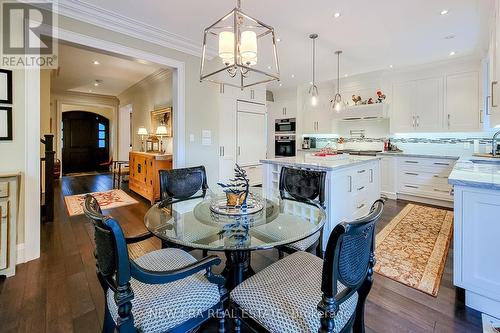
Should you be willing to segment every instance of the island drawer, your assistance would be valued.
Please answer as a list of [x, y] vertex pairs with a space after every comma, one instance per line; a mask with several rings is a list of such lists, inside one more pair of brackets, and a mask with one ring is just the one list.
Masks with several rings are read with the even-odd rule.
[[420, 168], [418, 169], [424, 168], [432, 170], [451, 170], [456, 162], [455, 160], [443, 159], [439, 159], [417, 158], [412, 158], [403, 157], [399, 158], [399, 168]]
[[423, 172], [411, 170], [402, 170], [399, 176], [402, 183], [408, 183], [424, 185], [444, 186], [448, 185], [448, 180], [449, 172], [439, 172], [435, 173], [431, 172]]

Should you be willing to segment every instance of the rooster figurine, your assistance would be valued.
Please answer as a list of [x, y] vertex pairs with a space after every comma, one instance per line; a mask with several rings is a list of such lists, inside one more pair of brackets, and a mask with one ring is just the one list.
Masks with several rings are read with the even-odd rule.
[[386, 99], [386, 95], [381, 92], [383, 91], [378, 91], [376, 92], [377, 96], [377, 103], [384, 103], [382, 102]]

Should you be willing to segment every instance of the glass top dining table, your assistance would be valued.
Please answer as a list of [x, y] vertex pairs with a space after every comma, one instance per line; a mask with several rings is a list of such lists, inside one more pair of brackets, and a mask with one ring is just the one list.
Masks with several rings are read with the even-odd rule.
[[249, 204], [247, 212], [229, 209], [216, 209], [225, 205], [226, 197], [222, 190], [207, 191], [203, 198], [201, 191], [189, 199], [165, 205], [158, 203], [152, 206], [145, 215], [144, 222], [147, 229], [161, 239], [169, 243], [188, 248], [215, 251], [224, 251], [227, 258], [225, 272], [229, 281], [228, 285], [230, 289], [240, 283], [247, 274], [252, 272], [249, 265], [250, 252], [254, 250], [262, 250], [282, 246], [302, 240], [320, 231], [325, 221], [325, 211], [318, 205], [280, 198], [279, 192], [252, 187], [247, 200]]

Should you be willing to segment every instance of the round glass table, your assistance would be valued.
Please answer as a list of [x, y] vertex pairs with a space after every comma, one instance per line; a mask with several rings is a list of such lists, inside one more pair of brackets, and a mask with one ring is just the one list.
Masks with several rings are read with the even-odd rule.
[[[325, 221], [325, 211], [319, 206], [313, 204], [281, 199], [278, 193], [260, 188], [251, 188], [246, 211], [225, 207], [226, 199], [225, 193], [208, 191], [204, 198], [187, 199], [163, 206], [160, 202], [152, 206], [145, 215], [144, 222], [147, 229], [162, 240], [187, 248], [215, 251], [224, 251], [226, 258], [226, 266], [224, 272], [227, 278], [229, 291], [244, 280], [245, 276], [253, 273], [249, 264], [251, 251], [268, 249], [293, 243], [304, 239], [320, 231]], [[200, 196], [201, 192], [193, 196]]]

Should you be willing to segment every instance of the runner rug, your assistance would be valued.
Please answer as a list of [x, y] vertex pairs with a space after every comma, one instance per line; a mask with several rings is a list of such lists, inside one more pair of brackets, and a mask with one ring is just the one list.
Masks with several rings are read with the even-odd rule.
[[[127, 194], [122, 190], [115, 189], [103, 192], [95, 192], [89, 193], [96, 198], [102, 210], [111, 209], [123, 206], [134, 204], [138, 202]], [[83, 214], [83, 205], [86, 194], [77, 195], [65, 196], [64, 198], [66, 206], [69, 216], [79, 215]]]
[[382, 275], [433, 296], [437, 296], [446, 261], [452, 235], [453, 221], [453, 212], [447, 210], [412, 204], [408, 204], [376, 237], [376, 249], [375, 254], [376, 260], [375, 271]]

